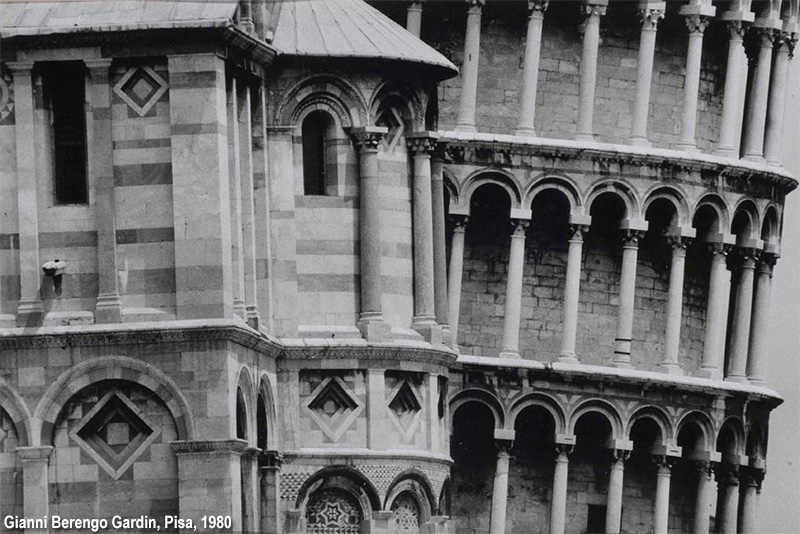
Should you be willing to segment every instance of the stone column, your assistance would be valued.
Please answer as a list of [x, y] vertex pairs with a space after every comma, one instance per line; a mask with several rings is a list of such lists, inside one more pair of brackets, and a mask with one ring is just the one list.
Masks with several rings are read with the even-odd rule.
[[406, 29], [413, 35], [418, 38], [421, 36], [422, 12], [422, 0], [412, 0], [407, 9], [407, 16]]
[[[177, 315], [179, 319], [228, 318], [232, 317], [232, 288], [229, 186], [229, 173], [227, 145], [225, 63], [215, 53], [168, 56], [170, 80], [170, 119], [173, 181], [172, 190], [174, 227], [181, 230], [175, 233], [176, 289]], [[199, 114], [197, 110], [198, 102], [204, 102], [204, 112]]]
[[[48, 472], [49, 458], [53, 450], [51, 446], [41, 447], [20, 447], [16, 449], [22, 463], [23, 517], [31, 519], [43, 518], [49, 515], [49, 487]], [[50, 529], [25, 529], [25, 534], [47, 533]]]
[[449, 322], [453, 348], [457, 350], [460, 307], [463, 272], [463, 261], [465, 241], [465, 230], [468, 219], [466, 215], [450, 215], [455, 224], [451, 244], [451, 251], [449, 268], [448, 293]]
[[232, 532], [239, 532], [243, 531], [242, 512], [241, 456], [247, 446], [246, 441], [235, 439], [230, 440], [186, 441], [177, 441], [170, 443], [178, 461], [178, 480], [179, 514], [182, 519], [192, 519], [199, 532], [204, 532], [200, 518], [207, 515], [231, 516], [232, 520]]
[[252, 118], [253, 167], [254, 229], [256, 252], [256, 279], [258, 311], [260, 315], [259, 328], [263, 328], [267, 333], [272, 333], [272, 289], [270, 281], [270, 266], [272, 262], [271, 246], [270, 191], [268, 176], [269, 164], [268, 157], [266, 125], [267, 121], [265, 92], [261, 83], [256, 87], [252, 87], [252, 99], [254, 103], [254, 110]]
[[794, 43], [789, 32], [780, 32], [774, 43], [774, 59], [771, 82], [769, 86], [769, 100], [766, 121], [766, 126], [764, 148], [764, 155], [769, 165], [780, 166], [783, 158], [783, 120], [785, 112], [785, 95], [789, 61], [793, 53]]
[[747, 376], [750, 383], [756, 385], [764, 385], [766, 381], [766, 371], [769, 346], [768, 342], [769, 324], [769, 309], [773, 269], [777, 259], [777, 255], [764, 253], [761, 257], [756, 270], [753, 305], [750, 332], [747, 368]]
[[589, 229], [588, 224], [570, 224], [570, 231], [571, 235], [569, 242], [563, 312], [563, 326], [561, 350], [559, 360], [564, 363], [578, 363], [576, 348], [580, 286], [580, 279], [582, 264], [582, 256], [583, 236]]
[[[689, 31], [689, 38], [686, 65], [686, 72], [684, 84], [684, 90], [683, 109], [681, 127], [681, 137], [678, 145], [680, 149], [692, 151], [696, 149], [696, 134], [697, 112], [703, 37], [704, 31], [709, 23], [708, 17], [695, 10], [686, 10], [686, 8], [701, 7], [688, 5], [681, 8], [681, 14], [685, 14], [685, 22]], [[715, 8], [711, 7], [712, 13]]]
[[37, 156], [35, 152], [33, 84], [32, 76], [33, 62], [10, 62], [6, 63], [13, 75], [15, 96], [14, 109], [16, 118], [15, 123], [18, 223], [19, 241], [20, 297], [17, 312], [17, 326], [37, 326], [41, 324], [44, 312], [39, 296], [41, 273], [41, 265], [39, 255], [38, 207], [37, 193], [38, 189], [36, 166]]
[[670, 236], [669, 240], [672, 246], [672, 253], [667, 310], [667, 320], [664, 349], [664, 358], [661, 365], [665, 373], [672, 374], [683, 374], [679, 364], [680, 338], [682, 320], [683, 292], [686, 252], [687, 247], [690, 243], [690, 239], [682, 236]]
[[240, 146], [240, 133], [238, 115], [239, 111], [238, 94], [238, 83], [235, 77], [231, 76], [228, 80], [227, 91], [227, 138], [230, 194], [229, 193], [230, 212], [231, 254], [232, 276], [233, 312], [242, 319], [246, 319], [246, 314], [244, 296], [244, 262], [242, 226], [242, 200]]
[[693, 528], [692, 534], [709, 534], [710, 520], [711, 490], [714, 478], [714, 472], [711, 462], [705, 461], [701, 461], [697, 463], [698, 480], [697, 485], [697, 495], [695, 505]]
[[442, 329], [436, 324], [434, 284], [434, 249], [431, 162], [431, 153], [435, 146], [439, 135], [435, 132], [419, 132], [406, 135], [409, 151], [413, 156], [413, 200], [414, 270], [414, 316], [412, 320], [412, 328], [423, 336], [426, 341], [435, 344], [442, 344]]
[[378, 145], [387, 131], [385, 127], [359, 127], [350, 130], [359, 153], [360, 187], [360, 249], [361, 309], [358, 326], [367, 341], [385, 341], [390, 339], [391, 331], [382, 314], [381, 247], [381, 208], [380, 179], [378, 165]]
[[773, 44], [775, 37], [774, 30], [770, 28], [753, 26], [751, 30], [755, 35], [757, 42], [757, 61], [752, 79], [752, 86], [748, 103], [746, 127], [744, 131], [744, 157], [749, 160], [762, 161], [764, 152], [764, 141], [767, 113]]
[[452, 344], [452, 340], [449, 327], [449, 320], [447, 282], [446, 224], [445, 222], [446, 212], [443, 173], [443, 160], [441, 154], [436, 151], [432, 154], [431, 167], [431, 178], [433, 229], [434, 294], [435, 320], [442, 327], [443, 335], [443, 341], [447, 344]]
[[609, 478], [607, 501], [606, 524], [606, 534], [619, 534], [621, 529], [622, 496], [623, 492], [624, 468], [624, 464], [630, 454], [629, 450], [614, 449], [612, 451], [612, 460]]
[[663, 18], [666, 6], [665, 2], [646, 2], [640, 3], [638, 11], [641, 27], [639, 51], [637, 69], [637, 82], [635, 95], [632, 131], [630, 142], [635, 146], [649, 146], [647, 135], [647, 130], [656, 38], [657, 23]]
[[600, 28], [600, 17], [606, 14], [608, 0], [592, 0], [581, 5], [582, 12], [585, 19], [582, 25], [583, 33], [583, 47], [581, 63], [580, 95], [577, 122], [576, 139], [593, 141], [593, 117], [595, 90], [597, 74], [597, 63], [600, 38], [599, 32]]
[[118, 289], [117, 272], [115, 211], [116, 211], [113, 159], [111, 106], [110, 59], [84, 60], [91, 77], [92, 136], [91, 149], [92, 167], [95, 180], [95, 213], [97, 233], [98, 279], [98, 294], [95, 311], [95, 323], [118, 323], [122, 321], [122, 304]]
[[613, 360], [612, 364], [616, 367], [631, 367], [631, 347], [635, 294], [635, 287], [638, 251], [638, 243], [644, 232], [637, 230], [625, 230], [623, 238], [623, 249], [621, 270], [618, 318]]
[[711, 254], [711, 263], [706, 318], [706, 327], [703, 356], [700, 375], [712, 379], [722, 379], [720, 364], [723, 360], [727, 325], [727, 309], [730, 291], [730, 275], [726, 267], [726, 256], [730, 246], [720, 243], [710, 243], [708, 247]]
[[759, 251], [749, 249], [739, 248], [734, 260], [739, 270], [739, 283], [738, 283], [730, 335], [731, 337], [729, 363], [725, 378], [727, 380], [747, 383], [746, 371], [750, 332], [754, 282], [754, 273]]
[[654, 516], [654, 534], [668, 534], [669, 509], [669, 501], [671, 474], [671, 468], [674, 463], [674, 459], [664, 456], [658, 456], [653, 459], [655, 459], [657, 468], [656, 491], [655, 495]]
[[475, 132], [475, 118], [479, 64], [481, 22], [482, 10], [485, 0], [466, 0], [468, 7], [468, 14], [465, 41], [464, 56], [461, 73], [462, 83], [458, 118], [456, 126], [457, 131]]
[[566, 508], [568, 481], [569, 459], [569, 455], [572, 451], [574, 445], [562, 444], [556, 443], [556, 453], [552, 495], [551, 500], [550, 527], [549, 534], [564, 534], [565, 530], [566, 516]]
[[244, 285], [243, 290], [245, 309], [245, 318], [250, 326], [258, 330], [261, 321], [260, 317], [256, 265], [257, 261], [255, 223], [254, 184], [254, 151], [252, 133], [253, 128], [251, 90], [249, 85], [239, 83], [238, 88], [238, 117], [241, 202], [241, 229], [243, 247], [242, 252]]
[[534, 125], [537, 87], [542, 35], [544, 13], [550, 0], [528, 0], [529, 16], [526, 45], [524, 60], [523, 85], [520, 101], [520, 115], [516, 135], [535, 137], [535, 129]]
[[727, 24], [730, 36], [729, 41], [723, 104], [717, 153], [727, 157], [738, 158], [738, 151], [736, 145], [736, 131], [739, 120], [740, 106], [742, 96], [741, 92], [746, 84], [746, 61], [743, 40], [746, 29], [744, 20], [728, 20]]
[[259, 486], [258, 460], [256, 459], [261, 449], [251, 448], [246, 448], [241, 455], [242, 499], [243, 516], [242, 518], [243, 532], [261, 532], [259, 521], [260, 517], [260, 503], [258, 498]]
[[505, 309], [503, 341], [503, 348], [500, 354], [501, 357], [519, 357], [519, 334], [521, 314], [521, 298], [524, 264], [526, 230], [530, 221], [517, 219], [512, 221], [513, 229], [511, 238], [505, 300]]
[[261, 532], [265, 534], [283, 534], [280, 507], [280, 475], [283, 459], [282, 454], [278, 451], [263, 451], [259, 458], [260, 490], [260, 524]]
[[742, 476], [740, 491], [739, 516], [738, 531], [741, 534], [756, 534], [757, 530], [756, 524], [757, 514], [758, 495], [764, 476], [764, 469], [748, 468]]
[[[493, 483], [490, 534], [505, 534], [507, 502], [510, 451], [513, 443], [513, 435], [510, 439], [496, 439], [497, 453], [495, 474]], [[496, 435], [499, 432], [513, 434], [513, 431], [495, 431]]]
[[738, 490], [739, 482], [738, 475], [739, 467], [729, 464], [718, 464], [716, 470], [716, 477], [718, 484], [718, 493], [716, 513], [716, 530], [717, 534], [737, 534], [737, 522]]

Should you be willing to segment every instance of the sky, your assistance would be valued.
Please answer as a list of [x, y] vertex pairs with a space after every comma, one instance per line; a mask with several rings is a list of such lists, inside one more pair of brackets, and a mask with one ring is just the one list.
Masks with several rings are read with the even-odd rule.
[[[770, 354], [767, 385], [777, 391], [786, 401], [771, 414], [767, 460], [767, 472], [759, 502], [759, 534], [800, 534], [800, 441], [800, 275], [800, 188], [788, 196], [784, 215], [781, 256], [775, 268], [772, 291], [770, 318]], [[794, 59], [790, 64], [787, 101], [784, 128], [785, 136], [784, 140], [785, 166], [796, 177], [800, 177], [800, 87], [800, 60]]]

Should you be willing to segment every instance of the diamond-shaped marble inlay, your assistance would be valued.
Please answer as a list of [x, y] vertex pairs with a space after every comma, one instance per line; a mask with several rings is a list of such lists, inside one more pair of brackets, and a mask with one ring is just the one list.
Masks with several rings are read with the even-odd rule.
[[388, 406], [390, 415], [392, 420], [397, 426], [407, 440], [414, 434], [419, 423], [421, 410], [421, 402], [413, 386], [407, 381], [403, 381], [396, 390]]
[[2, 123], [12, 115], [14, 108], [14, 89], [13, 80], [10, 75], [4, 72], [0, 68], [0, 123]]
[[132, 108], [140, 116], [144, 116], [167, 90], [169, 84], [149, 66], [137, 66], [128, 70], [114, 87], [114, 92]]
[[391, 107], [382, 112], [376, 122], [377, 126], [385, 127], [389, 130], [382, 141], [387, 151], [388, 150], [393, 150], [398, 145], [403, 133], [403, 121], [401, 116], [397, 110], [393, 107]]
[[352, 393], [344, 382], [338, 377], [329, 377], [318, 386], [304, 406], [305, 411], [310, 415], [328, 437], [336, 442], [363, 410], [363, 403]]
[[119, 478], [136, 460], [158, 436], [160, 432], [128, 397], [116, 389], [112, 389], [101, 398], [97, 403], [78, 423], [71, 432], [70, 435], [80, 448], [90, 456], [115, 479]]

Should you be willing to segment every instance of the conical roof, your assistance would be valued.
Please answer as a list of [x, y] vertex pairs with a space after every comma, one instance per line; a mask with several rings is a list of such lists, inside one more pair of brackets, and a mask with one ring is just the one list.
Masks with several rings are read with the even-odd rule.
[[281, 54], [296, 56], [349, 58], [387, 60], [415, 63], [433, 67], [443, 79], [457, 74], [457, 68], [445, 57], [363, 0], [282, 0], [281, 7], [273, 44]]

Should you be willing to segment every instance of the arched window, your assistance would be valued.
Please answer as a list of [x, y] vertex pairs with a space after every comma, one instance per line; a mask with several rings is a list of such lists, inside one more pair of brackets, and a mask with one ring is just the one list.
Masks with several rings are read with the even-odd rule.
[[420, 530], [420, 509], [416, 499], [407, 491], [400, 494], [393, 502], [391, 506], [392, 516], [390, 523], [390, 529], [392, 534], [419, 534]]
[[326, 195], [329, 174], [331, 170], [331, 166], [336, 164], [329, 155], [335, 148], [332, 143], [334, 127], [333, 119], [329, 114], [323, 111], [313, 111], [307, 115], [302, 124], [302, 143], [303, 159], [304, 195]]
[[307, 534], [359, 534], [362, 520], [361, 510], [355, 498], [347, 492], [338, 488], [328, 488], [317, 492], [310, 499], [306, 509]]
[[237, 438], [246, 440], [248, 438], [247, 433], [247, 411], [243, 393], [241, 388], [237, 388], [236, 409], [236, 430]]

